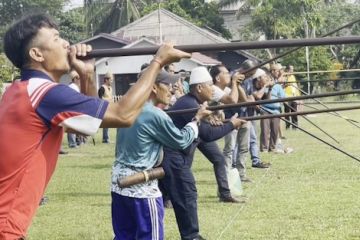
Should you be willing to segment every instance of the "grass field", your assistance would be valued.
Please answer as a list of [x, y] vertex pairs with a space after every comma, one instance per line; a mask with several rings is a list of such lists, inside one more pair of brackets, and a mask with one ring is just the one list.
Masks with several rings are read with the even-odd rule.
[[[263, 160], [272, 162], [272, 167], [268, 170], [248, 168], [248, 176], [255, 182], [244, 185], [244, 192], [249, 201], [244, 204], [220, 204], [216, 195], [216, 186], [212, 166], [201, 154], [197, 153], [193, 169], [197, 181], [199, 214], [201, 234], [209, 240], [222, 239], [226, 240], [249, 239], [360, 239], [360, 163], [336, 151], [299, 131], [285, 131], [285, 144], [294, 148], [295, 152], [287, 155], [281, 155], [266, 153], [261, 155]], [[45, 195], [49, 197], [48, 205], [40, 207], [29, 231], [29, 240], [68, 239], [110, 240], [113, 236], [111, 223], [109, 186], [112, 162], [114, 158], [114, 143], [107, 145], [101, 143], [101, 130], [95, 138], [96, 147], [90, 142], [78, 149], [68, 149], [64, 140], [64, 148], [70, 154], [60, 156], [57, 168]], [[340, 147], [360, 157], [360, 129], [349, 124], [345, 121], [327, 114], [320, 114], [308, 117], [338, 139], [341, 143]], [[166, 210], [165, 223], [165, 239], [179, 239], [179, 236], [173, 210]], [[331, 142], [329, 138], [301, 119], [301, 126]], [[341, 113], [360, 122], [360, 111], [349, 111]], [[114, 142], [115, 129], [111, 133]]]

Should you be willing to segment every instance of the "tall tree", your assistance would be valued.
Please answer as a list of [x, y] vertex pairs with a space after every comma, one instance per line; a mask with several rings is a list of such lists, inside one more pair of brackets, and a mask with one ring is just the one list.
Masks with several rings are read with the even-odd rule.
[[[218, 32], [225, 38], [230, 39], [231, 35], [230, 31], [224, 27], [224, 19], [220, 16], [219, 11], [219, 6], [217, 2], [206, 2], [203, 0], [168, 0], [160, 3], [160, 7], [168, 10], [179, 16], [184, 18], [193, 23], [201, 27], [207, 27]], [[154, 3], [144, 8], [142, 14], [146, 14], [157, 9], [159, 7], [159, 3]]]
[[58, 15], [58, 21], [60, 34], [63, 38], [67, 40], [72, 44], [77, 43], [87, 38], [86, 30], [86, 26], [84, 20], [83, 8], [76, 8], [62, 13]]
[[3, 36], [6, 30], [11, 23], [25, 15], [36, 13], [47, 13], [52, 16], [58, 16], [62, 11], [64, 5], [70, 1], [68, 0], [50, 0], [52, 1], [44, 0], [0, 0], [0, 52], [2, 52]]
[[[247, 0], [247, 4], [251, 5], [253, 9], [251, 16], [251, 22], [247, 27], [247, 34], [248, 40], [258, 40], [260, 35], [266, 40], [279, 39], [286, 39], [314, 37], [318, 34], [317, 30], [322, 28], [325, 20], [321, 13], [321, 9], [326, 7], [324, 0], [269, 0], [265, 1], [259, 0]], [[321, 47], [317, 48], [311, 48], [310, 60], [312, 69], [316, 68], [327, 69], [331, 66], [331, 55], [327, 48]], [[305, 55], [303, 50], [287, 56], [279, 60], [285, 63], [291, 63], [305, 71], [306, 67]], [[281, 49], [270, 49], [254, 52], [255, 54], [264, 59], [273, 57], [287, 50], [283, 48]], [[231, 2], [231, 0], [222, 0], [225, 2]]]
[[102, 32], [108, 33], [113, 31], [141, 17], [137, 5], [140, 3], [138, 1], [124, 0], [117, 0], [113, 1], [105, 0], [84, 0], [85, 16], [85, 20], [87, 28], [89, 35], [93, 35]]

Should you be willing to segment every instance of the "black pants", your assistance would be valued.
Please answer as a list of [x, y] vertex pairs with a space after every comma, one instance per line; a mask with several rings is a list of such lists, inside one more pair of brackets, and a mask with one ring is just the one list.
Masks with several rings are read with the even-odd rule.
[[[291, 102], [287, 102], [287, 104], [284, 104], [284, 107], [285, 113], [294, 112], [298, 111], [297, 110], [297, 102], [293, 101]], [[296, 116], [288, 116], [284, 118], [288, 121], [290, 121], [290, 117], [292, 123], [297, 126], [298, 124], [298, 117]], [[287, 122], [286, 121], [286, 126], [287, 130], [289, 128], [291, 124]], [[293, 128], [295, 128], [294, 125]]]
[[197, 191], [193, 174], [191, 168], [192, 157], [185, 157], [180, 154], [167, 154], [165, 151], [164, 160], [162, 164], [165, 172], [165, 177], [161, 181], [162, 186], [164, 187], [172, 203], [175, 214], [178, 227], [182, 240], [192, 240], [197, 238], [199, 234], [199, 227], [197, 211]]
[[226, 172], [226, 165], [225, 158], [223, 154], [220, 150], [216, 142], [212, 142], [201, 142], [198, 146], [198, 148], [202, 153], [213, 165], [213, 167], [218, 187], [218, 191], [219, 191], [221, 197], [226, 198], [230, 197], [231, 196]]

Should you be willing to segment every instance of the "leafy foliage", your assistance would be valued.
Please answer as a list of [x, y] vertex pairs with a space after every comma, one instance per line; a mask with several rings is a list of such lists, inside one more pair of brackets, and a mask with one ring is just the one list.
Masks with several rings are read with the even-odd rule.
[[25, 15], [37, 13], [46, 13], [50, 15], [55, 17], [62, 13], [63, 6], [70, 0], [50, 0], [52, 1], [44, 0], [0, 0], [0, 24], [1, 22], [0, 31], [0, 39], [1, 45], [0, 52], [2, 52], [3, 36], [8, 26]]
[[84, 19], [83, 10], [82, 8], [77, 8], [60, 14], [58, 17], [59, 27], [60, 33], [62, 37], [70, 42], [71, 44], [79, 42], [87, 38], [86, 31], [86, 27], [84, 23]]
[[19, 74], [18, 71], [19, 70], [16, 70], [8, 60], [5, 55], [6, 54], [0, 54], [0, 97], [2, 93], [3, 83], [7, 82], [11, 82], [15, 76]]
[[116, 0], [112, 3], [108, 1], [104, 0], [84, 0], [85, 14], [85, 20], [88, 34], [91, 35], [103, 32], [109, 33], [141, 17], [138, 8], [135, 3], [135, 1], [127, 0]]
[[[223, 26], [224, 20], [219, 13], [219, 7], [218, 3], [214, 2], [207, 3], [202, 0], [171, 0], [160, 3], [160, 7], [168, 10], [179, 16], [184, 18], [193, 23], [201, 27], [207, 27], [218, 32], [225, 38], [230, 39], [231, 35], [230, 31]], [[145, 8], [142, 13], [144, 15], [159, 8], [158, 3], [155, 3]]]
[[[319, 37], [345, 24], [354, 20], [354, 16], [359, 16], [360, 10], [360, 6], [339, 1], [307, 0], [308, 1], [298, 0], [270, 0], [266, 1], [256, 0], [248, 0], [247, 2], [253, 7], [252, 22], [247, 26], [242, 35], [246, 40], [258, 40], [262, 34], [267, 39], [287, 39], [313, 37]], [[310, 47], [310, 70], [324, 70], [331, 69], [333, 63], [338, 62], [346, 66], [355, 66], [360, 57], [360, 51], [358, 51], [358, 45], [337, 45], [339, 46], [317, 47]], [[296, 52], [286, 56], [279, 60], [284, 64], [291, 64], [295, 66], [297, 70], [306, 70], [305, 48], [302, 48]], [[265, 59], [267, 54], [273, 57], [286, 51], [286, 49], [277, 49], [275, 50], [261, 50], [253, 51], [254, 54]], [[359, 32], [359, 23], [334, 34], [336, 36], [341, 36], [353, 34], [358, 36]]]

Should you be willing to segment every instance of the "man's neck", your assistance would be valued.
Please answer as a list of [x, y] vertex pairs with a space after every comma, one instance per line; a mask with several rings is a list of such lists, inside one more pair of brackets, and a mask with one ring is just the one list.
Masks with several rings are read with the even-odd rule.
[[223, 90], [227, 87], [225, 86], [227, 85], [223, 86], [222, 85], [217, 83], [217, 84], [214, 85], [216, 86]]
[[63, 74], [64, 76], [64, 73], [63, 73], [49, 72], [42, 68], [38, 68], [29, 66], [30, 67], [23, 68], [25, 69], [29, 69], [39, 71], [44, 73], [50, 77], [53, 81], [58, 83], [59, 81], [60, 83], [60, 79]]
[[30, 69], [39, 71], [44, 73], [50, 77], [54, 82], [59, 82], [61, 77], [61, 76], [65, 74], [64, 72], [56, 72], [54, 71], [50, 72], [43, 68], [44, 67], [34, 65], [30, 65], [23, 68], [26, 69]]
[[195, 98], [196, 98], [197, 102], [200, 104], [202, 104], [204, 102], [200, 96], [196, 93], [194, 93], [190, 92], [189, 94]]

